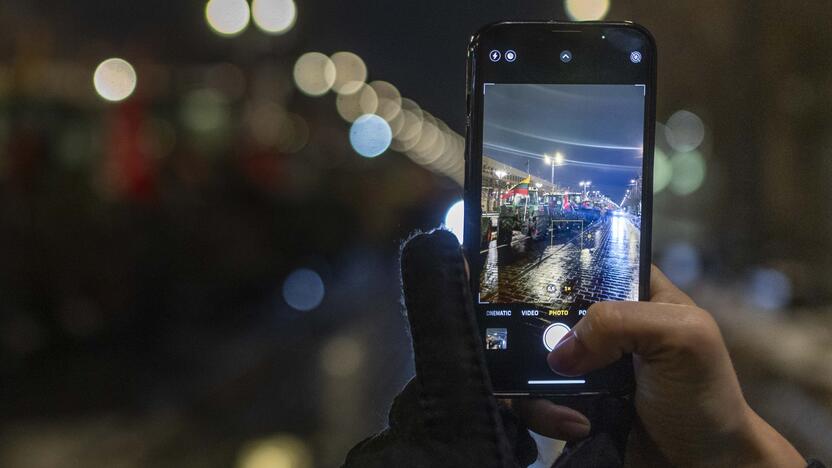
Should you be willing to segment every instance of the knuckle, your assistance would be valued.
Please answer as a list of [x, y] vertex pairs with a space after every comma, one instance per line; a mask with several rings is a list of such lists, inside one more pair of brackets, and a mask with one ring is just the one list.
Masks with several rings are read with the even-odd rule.
[[623, 325], [623, 315], [621, 310], [613, 303], [596, 303], [589, 309], [585, 318], [590, 333], [603, 337], [609, 337], [617, 335], [621, 332]]
[[681, 325], [675, 338], [676, 346], [679, 350], [689, 354], [702, 354], [715, 349], [721, 349], [723, 345], [722, 338], [718, 325], [709, 312], [697, 307], [689, 307], [688, 313], [684, 314], [681, 321]]

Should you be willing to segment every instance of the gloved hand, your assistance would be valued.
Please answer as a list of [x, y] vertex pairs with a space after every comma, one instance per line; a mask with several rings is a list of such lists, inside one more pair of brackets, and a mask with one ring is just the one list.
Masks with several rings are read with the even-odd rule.
[[[485, 366], [483, 346], [476, 323], [463, 254], [454, 234], [439, 230], [412, 238], [403, 248], [401, 262], [404, 296], [412, 338], [416, 375], [396, 398], [390, 411], [388, 428], [354, 447], [347, 456], [345, 467], [526, 467], [536, 460], [537, 450], [523, 423], [515, 416], [514, 409], [525, 418], [536, 432], [565, 440], [585, 439], [590, 433], [590, 421], [578, 411], [543, 400], [498, 401], [494, 398]], [[598, 417], [593, 422], [593, 435], [577, 446], [572, 457], [554, 466], [619, 466], [630, 415], [626, 402], [607, 402], [595, 407]]]
[[592, 305], [587, 314], [547, 357], [551, 368], [564, 375], [580, 375], [614, 362], [624, 353], [633, 352], [637, 386], [635, 402], [639, 417], [634, 425], [632, 407], [627, 399], [604, 398], [594, 401], [579, 400], [581, 412], [543, 400], [496, 401], [489, 384], [462, 253], [455, 237], [444, 230], [414, 237], [402, 250], [402, 280], [414, 351], [416, 376], [393, 402], [387, 429], [355, 446], [347, 456], [346, 467], [524, 467], [535, 461], [536, 449], [525, 425], [540, 434], [572, 441], [552, 468], [621, 467], [627, 445], [626, 465], [635, 467], [702, 466], [805, 467], [806, 463], [791, 444], [753, 412], [744, 399], [718, 327], [707, 312], [698, 308], [655, 267], [651, 277], [651, 302], [605, 302]]

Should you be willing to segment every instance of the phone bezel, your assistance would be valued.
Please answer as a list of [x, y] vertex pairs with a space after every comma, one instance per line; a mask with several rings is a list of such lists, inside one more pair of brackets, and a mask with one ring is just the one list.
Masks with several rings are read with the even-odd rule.
[[[642, 170], [643, 187], [653, 187], [653, 157], [655, 142], [656, 82], [657, 57], [655, 40], [650, 32], [642, 26], [631, 22], [584, 22], [534, 21], [502, 21], [486, 25], [473, 35], [468, 47], [466, 78], [466, 126], [464, 199], [466, 208], [463, 246], [466, 253], [472, 259], [479, 255], [480, 223], [481, 212], [480, 203], [482, 180], [482, 161], [481, 157], [483, 97], [479, 91], [483, 86], [480, 49], [484, 38], [496, 28], [528, 28], [555, 27], [550, 31], [554, 35], [575, 32], [587, 32], [593, 29], [610, 28], [627, 28], [636, 30], [646, 38], [650, 56], [647, 73], [648, 78], [644, 117], [644, 154]], [[589, 390], [577, 388], [506, 389], [495, 388], [494, 393], [499, 396], [522, 397], [548, 396], [553, 397], [596, 396], [602, 394], [630, 394], [634, 387], [631, 358], [628, 354], [620, 364], [629, 370], [620, 385], [613, 388], [596, 388]], [[639, 281], [639, 300], [649, 300], [649, 290], [651, 259], [653, 190], [642, 190], [642, 206]], [[470, 275], [472, 293], [478, 290], [479, 268]], [[482, 320], [477, 309], [477, 321]]]

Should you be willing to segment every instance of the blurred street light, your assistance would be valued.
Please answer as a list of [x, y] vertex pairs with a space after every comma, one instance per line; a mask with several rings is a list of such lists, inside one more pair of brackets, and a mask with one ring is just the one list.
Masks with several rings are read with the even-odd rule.
[[115, 102], [124, 100], [132, 94], [135, 89], [137, 82], [137, 76], [135, 71], [131, 64], [120, 58], [110, 58], [99, 64], [94, 73], [93, 82], [96, 92], [104, 99]]
[[349, 94], [338, 94], [336, 101], [336, 108], [340, 116], [349, 122], [353, 122], [362, 115], [376, 113], [379, 102], [378, 97], [374, 89], [367, 84], [361, 83], [359, 91]]
[[682, 196], [688, 195], [699, 189], [703, 183], [706, 175], [706, 163], [702, 154], [697, 151], [675, 154], [670, 161], [672, 168], [672, 178], [670, 181], [670, 189], [676, 194]]
[[248, 25], [250, 20], [250, 9], [248, 3], [244, 0], [210, 0], [205, 7], [205, 16], [209, 25], [214, 31], [223, 36], [234, 36], [241, 33]]
[[704, 124], [700, 118], [692, 112], [685, 110], [680, 110], [671, 115], [664, 128], [666, 140], [675, 151], [680, 152], [689, 152], [695, 150], [702, 143], [705, 133], [705, 129]]
[[295, 64], [293, 74], [296, 85], [303, 93], [313, 96], [320, 96], [328, 92], [335, 82], [336, 76], [336, 68], [332, 60], [324, 54], [317, 52], [308, 52], [299, 57]]
[[673, 177], [673, 168], [669, 159], [664, 152], [657, 148], [656, 147], [654, 154], [654, 167], [653, 190], [654, 193], [659, 193], [665, 189], [671, 181]]
[[363, 60], [355, 54], [350, 52], [343, 51], [332, 54], [330, 57], [335, 67], [335, 80], [331, 88], [338, 94], [352, 94], [358, 92], [362, 87], [367, 77], [367, 69]]
[[310, 449], [302, 440], [292, 435], [284, 434], [273, 437], [256, 440], [249, 443], [241, 450], [236, 463], [236, 468], [311, 468], [313, 464], [313, 457]]
[[445, 227], [453, 233], [457, 238], [460, 244], [463, 244], [464, 216], [464, 201], [460, 200], [452, 205], [447, 211], [444, 222]]
[[373, 158], [380, 155], [386, 151], [390, 145], [392, 138], [392, 132], [388, 123], [382, 118], [374, 114], [366, 114], [355, 120], [351, 127], [349, 136], [350, 142], [354, 150], [362, 156], [369, 158]]
[[610, 4], [610, 0], [566, 0], [564, 2], [567, 15], [574, 21], [587, 21], [600, 20], [604, 18], [609, 10]]
[[375, 80], [368, 84], [376, 91], [378, 98], [378, 107], [377, 114], [389, 122], [395, 118], [400, 112], [402, 108], [402, 98], [398, 89], [392, 84], [388, 82], [379, 80]]
[[282, 290], [284, 299], [289, 306], [299, 311], [308, 311], [318, 307], [324, 298], [325, 288], [323, 281], [318, 273], [313, 270], [306, 268], [301, 268], [292, 272], [284, 281]]
[[295, 24], [297, 13], [296, 5], [294, 0], [253, 0], [251, 8], [251, 14], [256, 25], [260, 29], [268, 34], [282, 34], [290, 30]]

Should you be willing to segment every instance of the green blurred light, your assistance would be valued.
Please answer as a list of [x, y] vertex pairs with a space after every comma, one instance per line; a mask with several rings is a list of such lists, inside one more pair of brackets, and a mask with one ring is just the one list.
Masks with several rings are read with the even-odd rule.
[[706, 163], [701, 153], [697, 151], [675, 154], [671, 159], [672, 169], [672, 177], [670, 183], [670, 187], [671, 191], [678, 195], [683, 196], [688, 195], [699, 189], [704, 181], [706, 173]]
[[214, 131], [226, 126], [229, 122], [228, 107], [227, 99], [214, 89], [207, 88], [193, 91], [186, 95], [181, 109], [183, 122], [191, 130], [202, 133]]
[[660, 193], [670, 184], [673, 173], [673, 168], [668, 158], [662, 150], [656, 148], [654, 152], [654, 166], [653, 189], [654, 193]]

